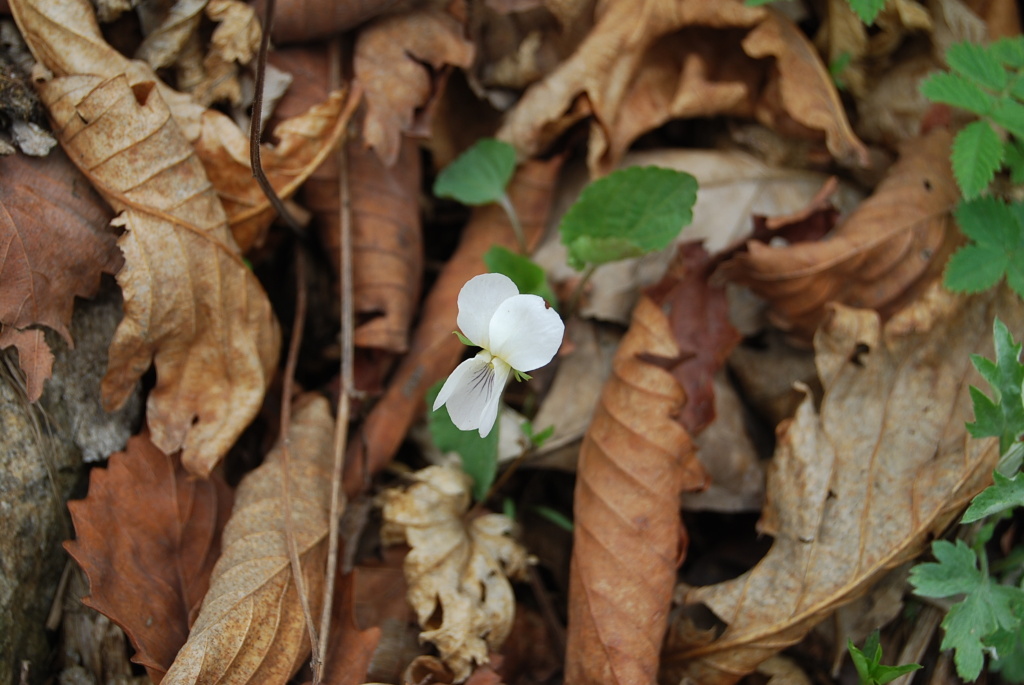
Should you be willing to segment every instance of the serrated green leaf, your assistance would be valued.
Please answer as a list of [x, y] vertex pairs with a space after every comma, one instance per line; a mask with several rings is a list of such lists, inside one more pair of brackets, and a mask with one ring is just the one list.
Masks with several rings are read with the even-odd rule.
[[1009, 169], [1011, 181], [1016, 184], [1020, 184], [1024, 183], [1024, 143], [1016, 139], [1005, 141], [1004, 148], [1004, 160]]
[[885, 5], [885, 0], [848, 0], [848, 4], [855, 13], [865, 25], [869, 26], [873, 24], [878, 14]]
[[568, 247], [568, 264], [580, 270], [587, 264], [596, 265], [665, 248], [692, 219], [692, 208], [696, 199], [697, 181], [691, 174], [655, 167], [632, 167], [616, 171], [588, 185], [575, 204], [564, 214], [559, 228], [563, 243]]
[[961, 74], [984, 87], [994, 91], [1001, 91], [1008, 86], [1008, 75], [999, 60], [992, 52], [989, 47], [973, 42], [959, 42], [950, 46], [946, 53], [946, 60], [952, 70]]
[[961, 677], [968, 680], [977, 679], [984, 662], [984, 640], [1001, 629], [1008, 630], [1019, 628], [1021, 623], [1013, 610], [1022, 600], [1024, 592], [1018, 588], [1000, 585], [978, 568], [978, 558], [975, 552], [960, 539], [954, 544], [941, 540], [933, 543], [932, 550], [939, 563], [922, 563], [911, 569], [910, 581], [918, 595], [929, 597], [946, 597], [963, 594], [964, 598], [952, 606], [941, 624], [945, 631], [941, 649], [955, 649], [954, 662]]
[[965, 199], [971, 199], [981, 194], [988, 186], [1002, 164], [1004, 148], [999, 136], [986, 121], [975, 121], [964, 127], [955, 137], [952, 148], [951, 160], [954, 173]]
[[1017, 233], [1020, 229], [1016, 225], [1017, 221], [1010, 206], [995, 197], [984, 197], [960, 203], [953, 214], [963, 234], [982, 245], [1002, 248], [1008, 244], [1005, 238], [1010, 231]]
[[998, 630], [986, 643], [998, 658], [993, 658], [990, 662], [990, 670], [1000, 674], [1005, 682], [1016, 683], [1024, 683], [1024, 632], [1016, 631]]
[[548, 283], [545, 271], [528, 257], [511, 251], [501, 246], [493, 246], [483, 257], [484, 262], [490, 272], [500, 273], [510, 278], [522, 294], [533, 294], [542, 297], [548, 304], [557, 309], [557, 300]]
[[964, 524], [973, 522], [985, 517], [1020, 506], [1024, 506], [1024, 475], [1019, 473], [1013, 478], [1008, 478], [997, 471], [993, 474], [994, 484], [985, 489], [974, 498], [960, 522]]
[[999, 125], [1018, 138], [1024, 138], [1024, 105], [1017, 101], [1007, 98], [1000, 98], [994, 102], [990, 110], [987, 114], [995, 123]]
[[502, 197], [514, 171], [516, 163], [516, 155], [515, 148], [507, 143], [490, 138], [484, 138], [479, 140], [440, 172], [435, 182], [433, 189], [435, 196], [454, 199], [464, 204], [473, 206], [486, 204], [499, 201]]
[[456, 452], [461, 458], [463, 471], [473, 479], [473, 495], [475, 500], [479, 501], [486, 496], [497, 472], [498, 445], [500, 428], [500, 420], [485, 438], [481, 438], [476, 430], [464, 431], [457, 428], [452, 421], [446, 408], [442, 407], [436, 411], [430, 410], [444, 382], [440, 381], [428, 390], [426, 397], [429, 430], [434, 443], [442, 452]]
[[933, 101], [946, 104], [973, 112], [980, 115], [987, 115], [995, 105], [995, 97], [985, 92], [977, 85], [960, 75], [947, 72], [941, 72], [932, 75], [921, 84], [921, 91], [924, 96]]
[[993, 56], [1001, 63], [1012, 69], [1018, 69], [1024, 67], [1024, 39], [1020, 36], [1016, 36], [1011, 38], [1003, 38], [993, 42], [989, 45], [989, 49]]
[[1024, 401], [1021, 396], [1024, 383], [1024, 366], [1020, 361], [1022, 345], [1015, 342], [1008, 328], [997, 318], [992, 326], [996, 361], [972, 354], [972, 363], [992, 388], [992, 397], [987, 396], [978, 389], [971, 386], [970, 391], [974, 403], [975, 421], [966, 425], [973, 437], [1000, 437], [1000, 454], [1005, 454], [1024, 431]]
[[951, 257], [945, 268], [943, 283], [951, 292], [966, 293], [977, 293], [988, 289], [999, 283], [1005, 273], [1009, 261], [1004, 253], [994, 247], [970, 245], [957, 250]]

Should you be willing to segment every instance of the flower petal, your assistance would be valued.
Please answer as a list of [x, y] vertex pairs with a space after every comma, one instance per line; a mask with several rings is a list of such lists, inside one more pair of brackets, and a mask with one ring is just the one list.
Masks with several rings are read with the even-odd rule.
[[545, 365], [551, 360], [560, 347], [564, 332], [564, 324], [556, 311], [547, 307], [540, 296], [523, 294], [512, 297], [501, 304], [491, 320], [489, 333], [490, 351], [518, 371], [527, 372]]
[[494, 313], [504, 301], [519, 294], [518, 289], [510, 279], [502, 274], [489, 273], [476, 276], [468, 281], [461, 290], [458, 297], [458, 313], [457, 322], [460, 329], [467, 338], [480, 347], [489, 348], [489, 326]]
[[475, 357], [462, 362], [453, 372], [446, 381], [439, 392], [433, 406], [434, 411], [446, 404], [450, 416], [455, 426], [461, 430], [479, 429], [481, 437], [486, 436], [492, 428], [496, 418], [501, 394], [510, 373], [508, 365], [497, 359], [491, 359], [490, 353], [482, 352]]

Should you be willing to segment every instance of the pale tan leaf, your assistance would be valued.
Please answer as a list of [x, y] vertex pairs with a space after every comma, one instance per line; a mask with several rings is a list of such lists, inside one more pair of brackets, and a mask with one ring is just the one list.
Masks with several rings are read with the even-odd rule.
[[[176, 0], [171, 6], [164, 3], [165, 10], [160, 18], [159, 24], [149, 29], [143, 23], [143, 28], [148, 33], [135, 53], [136, 58], [148, 62], [155, 70], [172, 65], [177, 59], [189, 38], [197, 32], [203, 12], [209, 0]], [[149, 7], [161, 7], [156, 3], [149, 3]]]
[[242, 104], [242, 88], [238, 78], [239, 65], [249, 64], [257, 54], [262, 34], [260, 24], [252, 7], [240, 0], [211, 0], [206, 7], [206, 15], [218, 24], [210, 38], [210, 46], [201, 66], [205, 77], [191, 91], [199, 102], [205, 105], [224, 100], [236, 106]]
[[302, 567], [313, 616], [319, 616], [324, 574], [330, 506], [333, 422], [327, 399], [309, 395], [299, 399], [290, 425], [288, 459], [280, 442], [268, 455], [263, 465], [245, 477], [236, 491], [234, 509], [222, 535], [222, 554], [213, 570], [210, 587], [187, 640], [161, 683], [168, 685], [203, 683], [256, 683], [267, 685], [286, 683], [308, 656], [309, 641], [287, 550], [287, 530], [284, 485], [286, 463], [290, 480], [292, 530]]
[[148, 398], [147, 416], [154, 444], [167, 453], [183, 449], [182, 461], [191, 472], [206, 476], [256, 414], [278, 357], [280, 333], [268, 300], [254, 274], [243, 263], [229, 231], [224, 212], [200, 162], [151, 82], [130, 87], [124, 75], [110, 79], [94, 76], [64, 76], [40, 85], [40, 93], [52, 116], [57, 133], [70, 156], [109, 203], [122, 212], [117, 221], [127, 230], [119, 241], [126, 263], [117, 276], [124, 293], [125, 316], [111, 343], [108, 369], [102, 385], [104, 403], [113, 409], [121, 405], [151, 363], [157, 367], [157, 381]]
[[656, 682], [659, 650], [667, 627], [682, 532], [678, 498], [684, 488], [697, 489], [704, 483], [703, 471], [697, 462], [688, 433], [674, 417], [686, 400], [685, 392], [670, 372], [639, 357], [643, 355], [672, 359], [680, 354], [667, 318], [651, 299], [644, 297], [638, 302], [630, 328], [613, 360], [613, 373], [604, 386], [594, 417], [581, 446], [574, 505], [575, 535], [571, 567], [566, 683], [619, 683], [633, 685]]
[[355, 47], [354, 66], [355, 75], [365, 88], [367, 105], [362, 136], [387, 166], [393, 165], [399, 154], [402, 134], [413, 131], [415, 110], [423, 107], [432, 94], [432, 77], [427, 65], [436, 71], [446, 65], [469, 67], [473, 62], [474, 47], [463, 35], [463, 28], [455, 17], [442, 10], [428, 7], [404, 14], [380, 18], [359, 32]]
[[808, 395], [791, 422], [780, 427], [779, 443], [769, 472], [767, 502], [758, 529], [776, 538], [769, 552], [754, 568], [734, 580], [689, 591], [685, 601], [705, 603], [728, 626], [715, 640], [672, 645], [671, 679], [685, 676], [705, 685], [734, 682], [771, 655], [800, 640], [835, 609], [863, 594], [889, 569], [914, 558], [990, 480], [999, 450], [994, 439], [969, 439], [964, 426], [972, 414], [968, 385], [976, 380], [968, 355], [991, 350], [991, 320], [997, 315], [1013, 330], [1024, 328], [1024, 311], [1007, 287], [971, 298], [954, 296], [935, 285], [919, 301], [883, 325], [875, 312], [838, 306], [815, 338], [816, 362], [825, 393], [819, 412]]
[[[458, 683], [468, 677], [474, 664], [487, 663], [489, 649], [496, 650], [508, 636], [514, 616], [515, 600], [508, 578], [524, 577], [527, 563], [526, 551], [510, 536], [514, 522], [501, 514], [486, 514], [467, 521], [471, 481], [465, 473], [452, 467], [431, 466], [412, 475], [414, 482], [407, 490], [388, 490], [382, 494], [384, 526], [381, 538], [387, 543], [407, 542], [411, 548], [405, 560], [404, 570], [409, 589], [408, 598], [424, 630], [420, 639], [434, 643]], [[443, 616], [439, 625], [431, 620], [438, 611]]]
[[51, 377], [54, 360], [54, 355], [45, 340], [44, 332], [40, 329], [28, 329], [22, 330], [9, 326], [0, 325], [0, 350], [13, 346], [18, 352], [18, 365], [25, 377], [26, 398], [32, 403], [42, 396], [44, 382]]

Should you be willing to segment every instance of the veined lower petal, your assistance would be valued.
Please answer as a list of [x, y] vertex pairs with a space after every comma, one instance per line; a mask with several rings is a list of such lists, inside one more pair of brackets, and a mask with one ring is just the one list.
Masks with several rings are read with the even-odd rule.
[[496, 273], [480, 274], [466, 282], [458, 296], [458, 308], [457, 323], [462, 333], [475, 344], [486, 349], [490, 345], [489, 330], [490, 323], [495, 312], [504, 301], [519, 294], [518, 289], [509, 277]]
[[487, 437], [495, 422], [502, 392], [512, 369], [501, 360], [494, 358], [487, 352], [480, 352], [478, 355], [461, 363], [453, 372], [446, 381], [434, 402], [434, 411], [445, 405], [455, 426], [461, 430], [479, 430], [481, 437]]
[[518, 371], [527, 372], [548, 364], [560, 347], [564, 332], [564, 324], [556, 311], [547, 307], [543, 299], [535, 295], [521, 294], [508, 299], [501, 304], [490, 322], [490, 352], [503, 360]]

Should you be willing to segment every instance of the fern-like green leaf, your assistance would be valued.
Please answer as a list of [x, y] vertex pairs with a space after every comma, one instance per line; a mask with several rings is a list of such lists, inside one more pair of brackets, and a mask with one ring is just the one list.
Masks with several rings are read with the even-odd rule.
[[954, 173], [965, 199], [971, 199], [981, 194], [987, 187], [1002, 164], [1003, 160], [1004, 147], [998, 135], [986, 121], [976, 121], [967, 125], [957, 134], [952, 147], [951, 160]]

